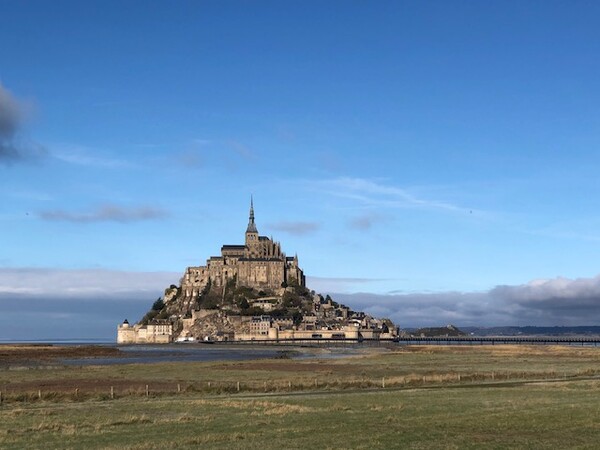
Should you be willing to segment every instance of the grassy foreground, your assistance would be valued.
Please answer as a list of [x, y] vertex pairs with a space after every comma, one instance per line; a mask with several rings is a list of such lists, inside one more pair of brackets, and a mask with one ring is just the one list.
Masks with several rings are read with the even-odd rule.
[[[391, 448], [597, 448], [600, 437], [600, 380], [595, 379], [600, 357], [600, 350], [559, 347], [475, 347], [469, 348], [419, 347], [396, 352], [380, 352], [355, 358], [316, 361], [272, 360], [229, 363], [190, 363], [25, 371], [18, 373], [0, 372], [0, 382], [5, 387], [50, 385], [57, 376], [70, 383], [86, 380], [170, 383], [204, 386], [208, 383], [235, 383], [242, 377], [257, 384], [256, 388], [242, 388], [231, 392], [184, 388], [180, 393], [165, 391], [146, 394], [121, 393], [112, 400], [105, 396], [71, 397], [58, 394], [7, 399], [0, 408], [0, 448], [127, 448], [131, 449], [166, 448]], [[285, 385], [276, 385], [283, 379], [290, 380], [293, 388], [288, 392]], [[383, 388], [381, 382], [384, 377], [395, 381]], [[319, 381], [316, 387], [309, 386], [316, 377]]]

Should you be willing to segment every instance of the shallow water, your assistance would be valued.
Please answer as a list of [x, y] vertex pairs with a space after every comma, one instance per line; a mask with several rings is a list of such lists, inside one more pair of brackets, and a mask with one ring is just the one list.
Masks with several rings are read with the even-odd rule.
[[290, 357], [291, 352], [279, 349], [227, 348], [199, 345], [144, 346], [127, 346], [119, 348], [124, 355], [117, 357], [108, 357], [64, 359], [59, 362], [65, 365], [85, 366], [91, 365], [138, 364], [166, 362], [203, 362], [233, 360], [232, 361], [284, 357]]
[[269, 347], [233, 346], [208, 345], [204, 344], [172, 344], [170, 345], [150, 345], [118, 346], [123, 355], [116, 357], [107, 357], [62, 359], [58, 362], [64, 365], [78, 366], [127, 364], [139, 364], [169, 362], [200, 362], [223, 361], [236, 361], [258, 359], [283, 358], [301, 359], [314, 358], [338, 358], [358, 353], [356, 349], [348, 348], [320, 349]]

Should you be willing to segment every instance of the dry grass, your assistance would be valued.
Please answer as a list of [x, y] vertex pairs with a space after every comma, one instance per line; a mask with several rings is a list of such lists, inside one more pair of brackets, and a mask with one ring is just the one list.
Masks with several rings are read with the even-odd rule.
[[182, 396], [249, 393], [280, 393], [291, 392], [415, 387], [569, 379], [594, 377], [600, 374], [600, 349], [556, 346], [522, 346], [518, 345], [476, 346], [414, 346], [366, 351], [357, 357], [321, 360], [274, 360], [204, 363], [169, 363], [115, 366], [76, 367], [47, 370], [29, 370], [20, 372], [18, 377], [11, 371], [0, 371], [0, 389], [4, 403], [12, 404], [111, 400], [111, 388], [115, 399], [122, 398], [146, 397], [146, 385], [149, 398], [158, 398], [175, 394]]
[[[244, 363], [150, 365], [143, 367], [103, 368], [89, 372], [91, 379], [120, 380], [124, 385], [140, 376], [151, 381], [153, 372], [162, 373], [162, 383], [182, 384], [182, 393], [152, 392], [146, 399], [144, 390], [120, 394], [113, 400], [91, 394], [83, 402], [57, 396], [37, 400], [35, 392], [20, 402], [12, 400], [0, 407], [0, 446], [4, 449], [41, 448], [131, 449], [220, 448], [267, 449], [276, 448], [570, 448], [595, 448], [600, 437], [597, 420], [600, 415], [600, 380], [585, 378], [596, 374], [600, 352], [589, 349], [579, 349], [570, 353], [564, 348], [437, 348], [433, 347], [378, 353], [372, 356], [324, 362], [325, 371], [292, 371], [301, 361], [285, 361], [284, 370], [261, 369], [256, 361], [250, 370]], [[76, 378], [65, 372], [55, 372], [53, 378], [63, 374], [66, 381], [86, 378], [87, 370], [78, 370]], [[47, 382], [49, 372], [36, 372], [40, 382]], [[559, 379], [549, 383], [544, 377]], [[520, 381], [536, 381], [524, 385]], [[34, 376], [26, 383], [35, 383]]]

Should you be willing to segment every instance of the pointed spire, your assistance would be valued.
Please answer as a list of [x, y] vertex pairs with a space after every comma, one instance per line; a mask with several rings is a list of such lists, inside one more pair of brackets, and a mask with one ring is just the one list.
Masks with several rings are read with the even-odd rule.
[[255, 223], [254, 213], [253, 202], [253, 197], [251, 194], [251, 201], [249, 217], [249, 221], [246, 233], [252, 232], [253, 233], [258, 233]]

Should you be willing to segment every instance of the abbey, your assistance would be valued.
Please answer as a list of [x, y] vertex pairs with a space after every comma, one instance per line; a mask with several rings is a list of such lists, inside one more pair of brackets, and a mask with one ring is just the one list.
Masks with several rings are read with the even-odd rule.
[[222, 245], [221, 250], [221, 256], [213, 256], [208, 259], [205, 266], [195, 266], [187, 268], [181, 282], [181, 290], [184, 297], [191, 298], [197, 297], [209, 284], [213, 287], [225, 286], [229, 281], [234, 280], [237, 287], [243, 286], [263, 290], [275, 290], [290, 285], [298, 285], [305, 288], [305, 276], [299, 266], [297, 257], [288, 257], [281, 249], [280, 243], [259, 234], [255, 223], [253, 201], [251, 200], [249, 220], [245, 235], [245, 243], [241, 245]]
[[171, 285], [139, 322], [130, 326], [127, 320], [117, 327], [117, 342], [121, 344], [135, 344], [185, 342], [251, 341], [258, 340], [283, 341], [311, 341], [346, 340], [357, 342], [363, 339], [394, 339], [398, 328], [388, 319], [378, 319], [334, 301], [329, 295], [325, 297], [306, 288], [304, 274], [299, 265], [297, 256], [289, 257], [282, 251], [280, 244], [272, 239], [259, 235], [255, 222], [253, 203], [251, 199], [249, 218], [243, 245], [222, 245], [220, 256], [210, 257], [205, 265], [186, 268], [179, 286]]

